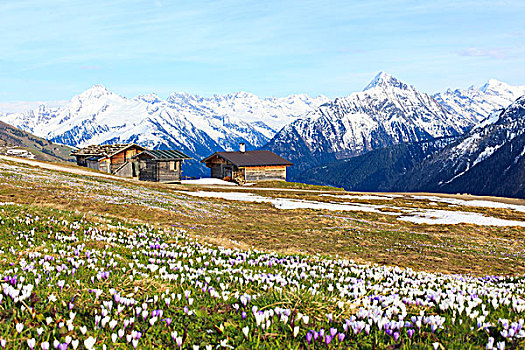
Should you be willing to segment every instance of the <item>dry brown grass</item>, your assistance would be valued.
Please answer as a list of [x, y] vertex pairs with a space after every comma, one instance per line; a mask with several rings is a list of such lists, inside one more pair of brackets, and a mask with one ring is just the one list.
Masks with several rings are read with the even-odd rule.
[[[484, 274], [512, 274], [525, 273], [525, 232], [524, 228], [465, 225], [421, 225], [397, 220], [395, 216], [376, 213], [354, 212], [337, 212], [306, 210], [279, 210], [267, 203], [228, 202], [220, 199], [207, 199], [201, 201], [211, 208], [220, 208], [221, 220], [215, 217], [195, 216], [181, 210], [161, 210], [143, 205], [129, 204], [114, 204], [94, 200], [80, 192], [57, 184], [42, 186], [36, 191], [29, 188], [14, 187], [8, 183], [0, 183], [0, 201], [21, 203], [64, 210], [77, 210], [83, 214], [98, 217], [116, 218], [128, 221], [149, 223], [163, 227], [177, 226], [187, 229], [188, 233], [215, 245], [241, 249], [256, 248], [288, 254], [305, 253], [342, 256], [360, 262], [368, 262], [406, 267], [433, 272]], [[390, 201], [357, 201], [363, 203], [452, 210], [446, 203], [431, 205], [427, 201], [397, 198]], [[260, 192], [261, 195], [334, 202], [342, 202], [338, 198], [318, 196], [309, 192], [289, 192], [276, 190], [272, 192]], [[523, 219], [523, 213], [505, 209], [493, 209], [469, 207], [461, 207], [462, 211], [476, 211], [486, 215], [508, 219]], [[142, 186], [164, 192], [179, 190], [179, 186], [146, 183]], [[137, 184], [129, 184], [131, 189]]]

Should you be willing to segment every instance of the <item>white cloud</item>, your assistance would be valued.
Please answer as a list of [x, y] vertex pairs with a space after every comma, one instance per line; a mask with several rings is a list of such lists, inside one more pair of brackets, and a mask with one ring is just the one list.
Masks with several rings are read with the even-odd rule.
[[456, 52], [461, 56], [472, 57], [486, 57], [495, 59], [499, 59], [508, 57], [508, 50], [503, 48], [487, 49], [480, 48], [474, 47], [470, 47]]

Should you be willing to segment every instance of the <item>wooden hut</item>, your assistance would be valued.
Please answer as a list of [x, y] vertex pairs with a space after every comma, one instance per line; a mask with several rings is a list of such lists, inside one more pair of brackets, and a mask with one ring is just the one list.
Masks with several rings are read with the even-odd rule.
[[137, 165], [138, 163], [138, 178], [142, 181], [169, 182], [178, 182], [181, 180], [182, 164], [184, 160], [192, 158], [176, 150], [146, 150], [132, 157]]
[[145, 149], [145, 148], [135, 144], [113, 144], [111, 145], [92, 145], [72, 152], [71, 155], [76, 156], [78, 166], [79, 165], [125, 177], [136, 177], [137, 175], [130, 161], [132, 157]]
[[201, 162], [211, 169], [211, 177], [223, 179], [228, 178], [232, 179], [238, 182], [252, 182], [268, 180], [286, 180], [286, 171], [287, 167], [292, 165], [292, 163], [270, 151], [244, 151], [242, 146], [240, 152], [217, 152], [202, 160]]

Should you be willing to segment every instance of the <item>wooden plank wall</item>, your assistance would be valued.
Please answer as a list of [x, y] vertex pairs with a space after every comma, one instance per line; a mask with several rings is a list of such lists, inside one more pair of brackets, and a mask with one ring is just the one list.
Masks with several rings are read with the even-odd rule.
[[99, 162], [99, 170], [105, 172], [110, 172], [110, 168], [111, 166], [109, 158], [104, 160]]
[[139, 159], [139, 180], [144, 181], [157, 181], [157, 162], [153, 160], [146, 159], [146, 160], [141, 159], [140, 161]]
[[[174, 167], [175, 169], [174, 170], [170, 170], [170, 161], [158, 161], [157, 164], [157, 181], [164, 182], [176, 181], [180, 181], [181, 179], [180, 164], [179, 164]], [[175, 162], [180, 163], [180, 161]]]
[[125, 165], [119, 168], [118, 167], [118, 171], [115, 171], [114, 175], [115, 175], [123, 177], [132, 178], [133, 176], [133, 167], [132, 162], [127, 162]]
[[86, 160], [86, 166], [89, 168], [96, 170], [100, 170], [99, 168], [99, 164], [98, 160]]
[[148, 159], [140, 159], [139, 162], [139, 180], [144, 181], [176, 182], [181, 180], [181, 169], [182, 161], [176, 161], [176, 163], [173, 170], [170, 169], [170, 161], [159, 161]]
[[259, 167], [248, 167], [244, 168], [245, 170], [245, 181], [251, 182], [254, 181], [277, 180], [286, 180], [286, 166], [263, 166]]

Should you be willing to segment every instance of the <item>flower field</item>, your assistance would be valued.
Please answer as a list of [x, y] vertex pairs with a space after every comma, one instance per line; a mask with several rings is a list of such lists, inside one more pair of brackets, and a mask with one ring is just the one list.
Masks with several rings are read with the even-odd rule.
[[[356, 262], [344, 254], [306, 252], [281, 252], [222, 238], [222, 244], [210, 244], [209, 232], [226, 230], [220, 223], [231, 218], [247, 204], [234, 203], [226, 210], [222, 201], [186, 196], [177, 191], [55, 173], [3, 163], [0, 169], [0, 282], [0, 348], [19, 349], [143, 349], [147, 348], [202, 349], [232, 348], [241, 349], [516, 349], [524, 347], [525, 280], [512, 266], [523, 265], [522, 246], [514, 242], [507, 258], [493, 247], [489, 250], [465, 236], [462, 242], [476, 252], [453, 250], [465, 258], [491, 253], [490, 264], [501, 260], [509, 264], [508, 272], [499, 276], [424, 272], [420, 269]], [[342, 214], [338, 213], [299, 211], [280, 212], [267, 203], [249, 204], [248, 212], [258, 211], [250, 230], [268, 235], [264, 215], [281, 215], [283, 228], [289, 214], [296, 220], [308, 218], [307, 227], [314, 229], [333, 223], [359, 228], [358, 237], [367, 237], [366, 227], [373, 229], [372, 220], [380, 221], [377, 213]], [[412, 233], [410, 239], [428, 243], [434, 251], [436, 246], [430, 226], [424, 239]], [[523, 233], [523, 228], [497, 228], [498, 231], [480, 231], [492, 235], [501, 232]], [[132, 214], [119, 217], [118, 208], [125, 208]], [[395, 246], [389, 246], [392, 256], [400, 254]], [[390, 225], [413, 225], [392, 221], [384, 221]], [[378, 228], [375, 232], [378, 242], [383, 239]], [[388, 235], [403, 235], [393, 229]], [[231, 223], [232, 231], [241, 229]], [[385, 214], [385, 220], [396, 220]]]

